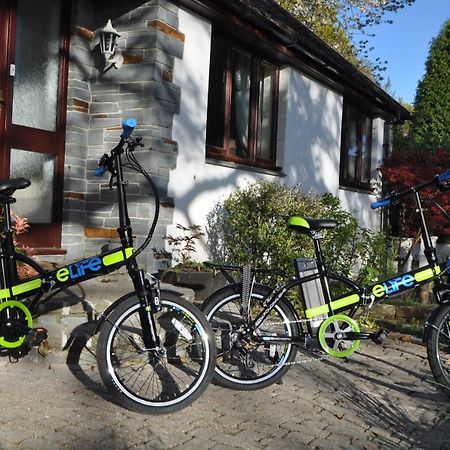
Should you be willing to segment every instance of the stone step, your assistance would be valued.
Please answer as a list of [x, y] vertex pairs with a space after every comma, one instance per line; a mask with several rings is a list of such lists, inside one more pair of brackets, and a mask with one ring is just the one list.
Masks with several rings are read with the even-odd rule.
[[[78, 285], [61, 290], [49, 295], [39, 308], [37, 317], [34, 319], [33, 326], [42, 326], [48, 330], [48, 337], [47, 342], [49, 347], [56, 350], [64, 349], [70, 338], [77, 334], [77, 330], [97, 321], [99, 316], [115, 301], [124, 295], [134, 290], [132, 283], [127, 273], [123, 272], [115, 272], [115, 273], [88, 280]], [[193, 302], [195, 297], [191, 289], [182, 288], [163, 283], [160, 287], [182, 293], [189, 301]]]

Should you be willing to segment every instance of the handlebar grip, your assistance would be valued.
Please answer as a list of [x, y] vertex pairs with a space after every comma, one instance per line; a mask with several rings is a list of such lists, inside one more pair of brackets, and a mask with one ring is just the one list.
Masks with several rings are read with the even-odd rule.
[[446, 181], [450, 179], [450, 169], [447, 170], [441, 174], [436, 176], [436, 178], [438, 182], [442, 182]]
[[381, 199], [381, 200], [371, 203], [371, 209], [377, 209], [377, 208], [389, 206], [391, 203], [391, 199]]
[[132, 118], [130, 118], [123, 121], [122, 126], [123, 131], [121, 137], [124, 139], [128, 139], [131, 135], [135, 127], [136, 127], [137, 123], [136, 119]]
[[100, 177], [104, 175], [107, 170], [107, 168], [103, 166], [100, 166], [95, 169], [94, 174], [95, 176]]

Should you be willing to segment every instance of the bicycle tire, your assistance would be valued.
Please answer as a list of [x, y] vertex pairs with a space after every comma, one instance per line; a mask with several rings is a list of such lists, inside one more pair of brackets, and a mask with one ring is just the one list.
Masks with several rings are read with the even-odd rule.
[[[244, 324], [244, 320], [240, 312], [241, 292], [240, 284], [233, 284], [219, 290], [209, 297], [201, 307], [211, 325], [216, 338], [216, 345], [218, 350], [214, 378], [215, 382], [222, 387], [241, 390], [255, 390], [264, 388], [278, 381], [289, 369], [289, 364], [295, 359], [297, 348], [291, 343], [280, 343], [276, 344], [247, 342], [246, 356], [242, 355], [242, 342], [238, 338], [238, 329]], [[298, 337], [299, 333], [296, 314], [286, 299], [282, 298], [258, 329], [259, 333], [274, 335]], [[271, 290], [267, 285], [254, 285], [250, 301], [251, 307], [251, 316], [260, 307], [262, 300]]]
[[166, 354], [158, 355], [154, 352], [142, 350], [143, 346], [141, 324], [139, 317], [140, 302], [136, 295], [117, 301], [117, 305], [106, 318], [101, 326], [97, 346], [97, 363], [102, 381], [119, 404], [131, 410], [148, 414], [167, 413], [177, 411], [187, 406], [197, 399], [207, 387], [213, 376], [216, 350], [210, 325], [198, 308], [179, 296], [166, 291], [161, 293], [161, 310], [154, 315], [158, 335]]
[[427, 346], [427, 354], [430, 367], [433, 375], [440, 388], [450, 397], [450, 304], [444, 304], [439, 306], [432, 318], [427, 325], [429, 329], [426, 342]]

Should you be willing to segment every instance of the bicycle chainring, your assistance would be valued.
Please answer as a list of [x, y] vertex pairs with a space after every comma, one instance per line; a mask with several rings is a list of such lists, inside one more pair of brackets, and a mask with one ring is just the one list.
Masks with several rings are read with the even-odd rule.
[[329, 317], [322, 322], [318, 331], [319, 342], [323, 350], [331, 356], [341, 358], [349, 357], [359, 346], [361, 340], [346, 339], [346, 333], [359, 333], [360, 329], [355, 320], [344, 314], [338, 314]]
[[21, 302], [13, 300], [8, 300], [0, 304], [0, 346], [9, 349], [13, 349], [19, 347], [24, 344], [27, 334], [25, 330], [32, 328], [32, 315], [28, 308]]

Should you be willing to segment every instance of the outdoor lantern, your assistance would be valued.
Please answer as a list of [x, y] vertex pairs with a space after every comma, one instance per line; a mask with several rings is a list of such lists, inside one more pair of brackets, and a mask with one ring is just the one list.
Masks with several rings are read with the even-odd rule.
[[113, 27], [110, 19], [108, 19], [107, 23], [104, 28], [100, 32], [100, 50], [105, 60], [105, 70], [110, 68], [113, 66], [117, 69], [122, 65], [123, 61], [123, 57], [120, 50], [116, 49], [117, 43], [117, 39], [120, 35]]

